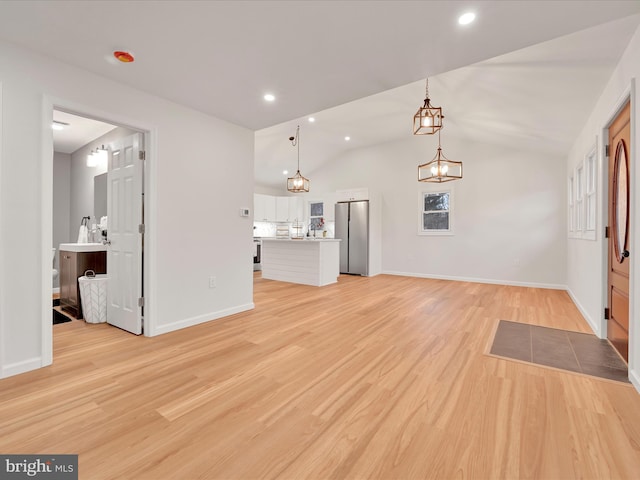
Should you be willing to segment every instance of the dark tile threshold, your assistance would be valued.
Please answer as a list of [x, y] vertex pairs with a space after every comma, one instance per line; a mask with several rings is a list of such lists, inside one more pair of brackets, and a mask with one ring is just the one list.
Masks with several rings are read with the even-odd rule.
[[602, 340], [591, 334], [569, 331], [514, 322], [500, 319], [489, 354], [564, 370], [622, 382], [629, 384], [627, 366], [607, 340]]

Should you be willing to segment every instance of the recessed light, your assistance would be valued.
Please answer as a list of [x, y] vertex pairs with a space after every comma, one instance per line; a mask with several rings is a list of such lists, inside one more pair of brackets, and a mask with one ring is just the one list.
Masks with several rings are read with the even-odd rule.
[[283, 175], [287, 175], [289, 173], [288, 170], [283, 170]]
[[350, 141], [351, 138], [348, 136], [346, 136], [344, 137], [345, 141]]
[[275, 100], [275, 96], [272, 94], [269, 93], [265, 94], [264, 97], [263, 97], [265, 101], [272, 102]]
[[458, 18], [458, 23], [461, 25], [465, 25], [469, 24], [475, 20], [475, 13], [471, 12], [467, 12], [462, 15]]
[[308, 121], [311, 123], [315, 122], [315, 118], [314, 117], [310, 117], [309, 116]]

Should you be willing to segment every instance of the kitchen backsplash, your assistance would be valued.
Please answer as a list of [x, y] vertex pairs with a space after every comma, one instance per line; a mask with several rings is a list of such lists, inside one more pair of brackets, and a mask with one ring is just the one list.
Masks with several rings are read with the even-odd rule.
[[[291, 236], [295, 235], [295, 229], [293, 229], [293, 224], [289, 223], [254, 222], [253, 237], [276, 237], [276, 232], [277, 226], [288, 225]], [[315, 233], [317, 237], [323, 237], [323, 230], [327, 231], [326, 238], [334, 238], [335, 232], [335, 222], [326, 222], [322, 230], [319, 230]], [[301, 235], [306, 235], [309, 225], [303, 225], [301, 231]], [[311, 231], [309, 235], [313, 236], [313, 231]]]

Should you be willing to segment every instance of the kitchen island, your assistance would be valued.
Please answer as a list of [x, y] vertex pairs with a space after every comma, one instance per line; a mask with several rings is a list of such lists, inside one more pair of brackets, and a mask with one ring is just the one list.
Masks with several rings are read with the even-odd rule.
[[273, 239], [263, 238], [261, 255], [262, 273], [262, 278], [315, 286], [321, 286], [336, 283], [339, 275], [339, 263], [340, 239]]

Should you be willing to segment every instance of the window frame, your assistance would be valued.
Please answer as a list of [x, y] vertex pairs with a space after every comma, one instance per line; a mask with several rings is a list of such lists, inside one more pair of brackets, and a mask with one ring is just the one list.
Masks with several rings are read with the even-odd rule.
[[575, 237], [575, 206], [574, 201], [575, 181], [574, 172], [572, 171], [569, 176], [568, 181], [567, 191], [568, 203], [568, 229], [569, 237], [571, 238]]
[[583, 236], [585, 222], [584, 201], [585, 197], [584, 193], [585, 189], [585, 182], [584, 161], [581, 161], [576, 167], [574, 176], [575, 180], [575, 219], [576, 217], [575, 226], [575, 231], [578, 236]]
[[[450, 236], [454, 235], [454, 193], [452, 189], [442, 189], [444, 190], [422, 191], [419, 194], [419, 203], [418, 228], [418, 235], [423, 236]], [[449, 216], [448, 229], [434, 229], [424, 230], [424, 214], [430, 212], [443, 212], [443, 210], [431, 211], [424, 211], [424, 198], [428, 195], [437, 195], [439, 194], [448, 194], [449, 198], [449, 207], [446, 211]]]
[[[324, 204], [325, 202], [321, 200], [315, 201], [309, 201], [308, 204], [309, 220], [308, 225], [309, 229], [313, 231], [315, 226], [315, 231], [321, 231], [326, 229], [325, 223], [326, 224], [324, 212]], [[318, 204], [322, 205], [322, 215], [312, 215], [312, 205], [316, 205]], [[318, 225], [319, 223], [319, 219], [322, 219], [322, 225]]]
[[585, 188], [584, 193], [585, 198], [584, 213], [584, 223], [583, 238], [590, 240], [596, 240], [597, 222], [597, 214], [598, 168], [597, 141], [589, 150], [584, 159]]

